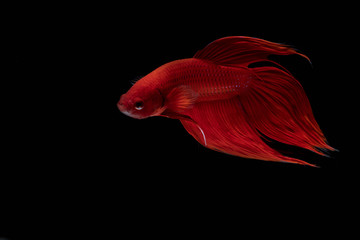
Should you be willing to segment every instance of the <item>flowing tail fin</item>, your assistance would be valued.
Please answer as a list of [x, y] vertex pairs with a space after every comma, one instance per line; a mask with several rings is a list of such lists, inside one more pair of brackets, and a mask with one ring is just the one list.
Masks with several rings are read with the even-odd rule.
[[[285, 156], [268, 146], [264, 141], [264, 136], [279, 142], [307, 149], [323, 156], [325, 150], [336, 150], [329, 146], [313, 115], [309, 101], [300, 83], [283, 67], [267, 58], [270, 54], [281, 55], [297, 54], [309, 60], [306, 56], [285, 45], [274, 43], [260, 39], [248, 37], [227, 37], [215, 41], [196, 53], [194, 58], [208, 60], [220, 65], [245, 68], [253, 73], [254, 77], [246, 92], [238, 95], [236, 99], [232, 99], [222, 102], [209, 102], [193, 109], [193, 119], [198, 125], [193, 124], [186, 121], [182, 121], [185, 127], [198, 141], [202, 143], [205, 135], [207, 140], [206, 146], [213, 149], [244, 157], [275, 161], [282, 161], [315, 166], [303, 161]], [[263, 61], [272, 62], [282, 69], [270, 66], [247, 68], [250, 64]], [[212, 126], [204, 120], [212, 119]], [[203, 129], [199, 132], [199, 126]]]
[[242, 98], [242, 104], [249, 120], [257, 130], [266, 136], [279, 142], [304, 148], [322, 155], [324, 150], [335, 150], [327, 144], [326, 140], [313, 115], [309, 101], [300, 83], [291, 75], [277, 68], [268, 66], [255, 68], [253, 70], [258, 79], [254, 81], [249, 91], [247, 96]]

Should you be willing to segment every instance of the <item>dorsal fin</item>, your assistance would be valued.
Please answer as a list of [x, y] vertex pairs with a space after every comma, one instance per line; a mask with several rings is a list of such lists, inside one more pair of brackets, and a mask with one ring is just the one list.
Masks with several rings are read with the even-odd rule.
[[310, 62], [309, 58], [305, 55], [298, 52], [292, 48], [286, 45], [277, 43], [270, 42], [262, 39], [242, 36], [233, 36], [219, 39], [214, 41], [208, 45], [203, 49], [197, 52], [194, 56], [194, 58], [209, 60], [218, 64], [225, 65], [242, 65], [247, 66], [252, 63], [256, 62], [265, 61], [271, 61], [266, 58], [271, 54], [278, 55], [286, 55], [297, 54], [305, 58]]

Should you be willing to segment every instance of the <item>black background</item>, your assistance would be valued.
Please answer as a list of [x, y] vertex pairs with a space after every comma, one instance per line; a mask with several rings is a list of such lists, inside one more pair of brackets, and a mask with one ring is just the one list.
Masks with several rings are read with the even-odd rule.
[[[121, 237], [130, 232], [134, 234], [178, 236], [191, 229], [199, 229], [204, 218], [216, 221], [223, 217], [233, 223], [240, 217], [247, 219], [251, 226], [259, 221], [271, 222], [274, 215], [282, 213], [282, 223], [291, 229], [294, 218], [306, 217], [306, 225], [319, 229], [318, 222], [340, 213], [345, 203], [333, 201], [340, 196], [346, 196], [350, 180], [344, 178], [345, 166], [352, 166], [353, 158], [346, 158], [343, 118], [344, 108], [341, 82], [346, 81], [343, 69], [349, 64], [344, 62], [347, 44], [343, 37], [350, 34], [344, 25], [351, 20], [346, 16], [340, 20], [334, 12], [343, 11], [335, 6], [319, 7], [297, 4], [290, 6], [272, 4], [264, 5], [259, 3], [252, 6], [227, 4], [212, 6], [198, 6], [179, 4], [159, 5], [139, 3], [139, 6], [126, 5], [46, 6], [46, 11], [36, 7], [15, 8], [8, 18], [9, 81], [5, 82], [6, 137], [5, 149], [9, 152], [1, 163], [2, 189], [2, 230], [9, 239], [28, 239], [43, 235], [50, 238], [61, 235], [75, 236], [69, 232], [76, 229], [76, 235]], [[340, 150], [328, 158], [296, 149], [296, 157], [317, 164], [320, 168], [239, 158], [209, 150], [201, 146], [185, 131], [179, 121], [156, 117], [143, 120], [132, 119], [120, 113], [116, 106], [117, 101], [131, 86], [130, 81], [146, 74], [163, 64], [178, 59], [192, 57], [197, 51], [218, 38], [239, 35], [256, 37], [293, 46], [311, 59], [312, 65], [296, 55], [276, 58], [293, 73], [303, 86], [312, 106], [314, 114], [330, 145]]]

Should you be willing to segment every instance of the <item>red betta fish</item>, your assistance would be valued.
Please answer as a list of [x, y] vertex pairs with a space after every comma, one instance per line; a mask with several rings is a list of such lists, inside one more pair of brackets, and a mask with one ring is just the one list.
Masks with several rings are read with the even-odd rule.
[[[133, 118], [141, 119], [153, 116], [162, 116], [180, 120], [185, 129], [201, 144], [207, 148], [241, 157], [271, 161], [286, 162], [314, 166], [304, 161], [283, 155], [268, 145], [266, 141], [272, 140], [310, 150], [321, 155], [325, 155], [322, 151], [334, 149], [327, 144], [323, 134], [314, 118], [309, 101], [300, 83], [281, 65], [267, 58], [270, 55], [286, 55], [297, 54], [309, 60], [306, 56], [297, 52], [288, 46], [256, 38], [241, 36], [235, 36], [218, 39], [196, 53], [193, 58], [181, 59], [164, 64], [136, 82], [126, 94], [122, 95], [118, 103], [120, 111]], [[250, 63], [266, 62], [271, 63], [270, 65], [249, 68]]]

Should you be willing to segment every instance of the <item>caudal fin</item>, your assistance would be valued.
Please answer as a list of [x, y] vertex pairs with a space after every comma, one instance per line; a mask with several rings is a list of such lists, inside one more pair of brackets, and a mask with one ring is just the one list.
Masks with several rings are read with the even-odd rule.
[[248, 118], [255, 128], [264, 135], [279, 142], [305, 148], [321, 155], [325, 155], [323, 150], [335, 150], [327, 144], [326, 140], [313, 115], [311, 107], [307, 97], [301, 85], [292, 75], [281, 70], [275, 67], [261, 67], [253, 68], [252, 71], [256, 74], [257, 78], [253, 83], [247, 95], [243, 97], [241, 101]]
[[[296, 146], [310, 150], [323, 156], [325, 150], [336, 150], [329, 146], [313, 115], [309, 101], [301, 85], [283, 66], [268, 59], [268, 55], [286, 55], [297, 54], [310, 61], [308, 57], [285, 45], [271, 42], [261, 39], [242, 36], [238, 37], [229, 37], [218, 39], [196, 53], [194, 58], [203, 59], [220, 65], [243, 68], [253, 72], [254, 77], [245, 93], [239, 94], [236, 98], [215, 102], [210, 102], [199, 104], [191, 110], [194, 123], [186, 120], [182, 121], [183, 125], [199, 142], [212, 149], [243, 157], [274, 161], [282, 161], [315, 166], [300, 160], [285, 156], [273, 149], [264, 142], [265, 137], [287, 144]], [[273, 63], [278, 67], [268, 66], [248, 68], [249, 64], [264, 61]]]

